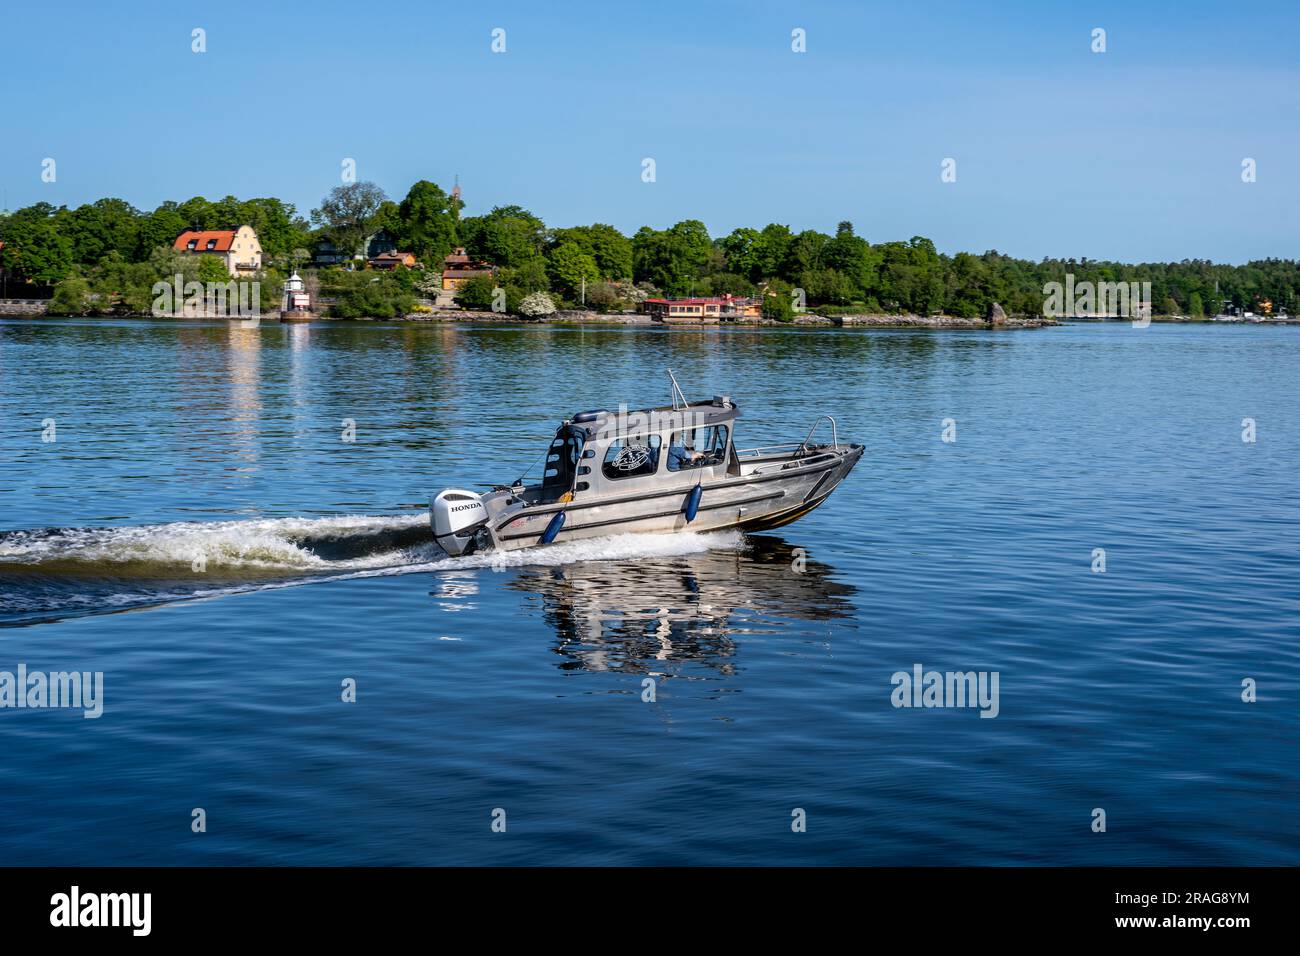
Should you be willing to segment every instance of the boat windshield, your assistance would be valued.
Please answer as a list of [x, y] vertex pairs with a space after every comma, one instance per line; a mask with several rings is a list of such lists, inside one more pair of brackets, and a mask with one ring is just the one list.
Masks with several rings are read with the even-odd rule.
[[552, 499], [572, 490], [585, 442], [585, 431], [565, 426], [558, 431], [547, 453], [542, 483], [543, 498]]

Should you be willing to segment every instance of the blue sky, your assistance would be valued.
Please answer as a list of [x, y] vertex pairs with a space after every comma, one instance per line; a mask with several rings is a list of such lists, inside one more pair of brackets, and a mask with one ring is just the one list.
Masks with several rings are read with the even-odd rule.
[[[509, 202], [527, 206], [552, 226], [607, 221], [626, 231], [699, 217], [714, 235], [773, 221], [830, 232], [845, 218], [872, 242], [926, 235], [942, 250], [1153, 261], [1206, 257], [1228, 262], [1300, 255], [1300, 86], [1294, 50], [1300, 7], [1296, 2], [979, 3], [744, 2], [359, 4], [317, 0], [311, 3], [2, 2], [0, 79], [7, 111], [0, 138], [0, 197], [10, 210], [42, 200], [67, 206], [115, 195], [147, 210], [166, 199], [279, 196], [306, 213], [336, 184], [344, 157], [397, 200], [420, 177], [449, 186], [459, 173], [469, 215]], [[207, 53], [191, 53], [191, 30], [206, 29]], [[1089, 50], [1094, 27], [1106, 29], [1107, 53]], [[806, 29], [807, 53], [791, 52], [791, 30]], [[940, 182], [940, 162], [956, 159], [957, 182]], [[57, 159], [57, 182], [41, 182], [41, 161]], [[491, 53], [491, 30], [506, 30], [506, 53]], [[1245, 157], [1257, 161], [1257, 182], [1240, 181]], [[657, 182], [641, 182], [641, 162], [655, 159]]]

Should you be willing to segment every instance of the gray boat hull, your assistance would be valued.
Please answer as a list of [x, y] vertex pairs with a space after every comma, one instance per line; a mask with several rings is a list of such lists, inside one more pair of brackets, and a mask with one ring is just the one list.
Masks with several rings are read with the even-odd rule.
[[[517, 488], [496, 491], [481, 498], [491, 517], [472, 528], [436, 539], [452, 555], [490, 548], [509, 551], [555, 543], [624, 534], [669, 533], [684, 531], [708, 532], [728, 529], [761, 530], [782, 527], [812, 511], [827, 499], [862, 457], [863, 445], [805, 446], [737, 452], [735, 473], [695, 475], [684, 470], [652, 489], [624, 494], [580, 495], [569, 501], [533, 502]], [[688, 516], [695, 487], [700, 489], [693, 517]]]

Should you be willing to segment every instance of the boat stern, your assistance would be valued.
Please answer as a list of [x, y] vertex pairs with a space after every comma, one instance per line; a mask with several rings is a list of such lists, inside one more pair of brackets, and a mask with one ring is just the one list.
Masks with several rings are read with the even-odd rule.
[[445, 552], [452, 557], [470, 553], [480, 547], [482, 535], [487, 532], [489, 514], [481, 496], [473, 492], [453, 488], [443, 490], [432, 499], [430, 505], [430, 521], [436, 543]]

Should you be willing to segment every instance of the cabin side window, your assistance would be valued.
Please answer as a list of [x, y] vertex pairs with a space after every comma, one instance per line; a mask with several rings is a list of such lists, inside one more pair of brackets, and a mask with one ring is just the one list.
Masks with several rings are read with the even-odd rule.
[[570, 491], [578, 470], [585, 442], [585, 435], [575, 430], [555, 436], [546, 455], [542, 486], [544, 491], [552, 495]]
[[602, 465], [602, 473], [608, 479], [615, 479], [651, 475], [657, 471], [662, 440], [658, 434], [630, 436], [614, 440], [608, 447]]
[[670, 471], [677, 471], [689, 468], [710, 466], [725, 463], [728, 444], [728, 429], [725, 424], [678, 431], [673, 433], [669, 447], [667, 466]]

